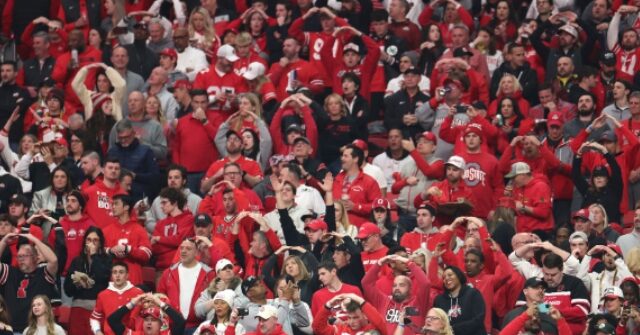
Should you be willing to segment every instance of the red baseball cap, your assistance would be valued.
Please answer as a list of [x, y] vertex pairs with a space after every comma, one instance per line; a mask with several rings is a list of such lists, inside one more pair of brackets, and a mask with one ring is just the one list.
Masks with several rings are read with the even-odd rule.
[[323, 230], [328, 230], [328, 226], [326, 222], [324, 220], [320, 219], [314, 219], [310, 221], [309, 222], [309, 223], [305, 225], [305, 230], [309, 229], [310, 230], [314, 231]]
[[547, 125], [550, 126], [557, 126], [562, 127], [563, 125], [563, 119], [562, 115], [558, 112], [551, 112], [548, 114], [547, 121]]
[[181, 88], [185, 89], [190, 90], [192, 89], [192, 85], [188, 80], [182, 79], [174, 82], [174, 83], [172, 86], [170, 91], [172, 91], [176, 89], [177, 88]]
[[364, 141], [360, 139], [357, 139], [353, 141], [352, 144], [358, 148], [363, 151], [368, 151], [368, 144]]
[[610, 243], [606, 245], [608, 247], [618, 254], [620, 256], [624, 255], [622, 253], [621, 247], [614, 243]]
[[145, 309], [140, 313], [141, 317], [145, 318], [149, 316], [150, 316], [158, 320], [162, 320], [162, 314], [160, 308], [156, 307], [152, 307]]
[[64, 137], [60, 137], [56, 139], [55, 138], [55, 143], [56, 143], [62, 146], [67, 147], [68, 147], [68, 143]]
[[381, 231], [377, 225], [371, 222], [364, 222], [359, 229], [358, 234], [356, 237], [359, 239], [364, 239], [372, 235], [379, 234], [381, 233]]
[[177, 59], [177, 55], [178, 57], [176, 50], [172, 48], [165, 48], [160, 52], [160, 56], [166, 56], [170, 57], [175, 58]]
[[480, 137], [482, 138], [483, 134], [482, 127], [480, 124], [476, 123], [471, 123], [467, 125], [464, 131], [464, 135], [466, 135], [470, 133], [474, 133]]
[[372, 203], [372, 207], [373, 209], [378, 208], [385, 208], [386, 210], [390, 210], [391, 208], [390, 202], [387, 199], [383, 198], [376, 198]]
[[427, 131], [425, 131], [419, 135], [419, 138], [423, 138], [429, 141], [433, 142], [433, 144], [437, 144], [437, 138], [433, 132]]
[[589, 221], [590, 213], [588, 209], [586, 208], [584, 208], [577, 211], [573, 214], [572, 219], [580, 218], [581, 219], [585, 219], [583, 220]]

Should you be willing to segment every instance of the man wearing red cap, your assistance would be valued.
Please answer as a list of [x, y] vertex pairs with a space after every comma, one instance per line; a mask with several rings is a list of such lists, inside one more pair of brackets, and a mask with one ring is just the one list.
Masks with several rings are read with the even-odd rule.
[[546, 181], [538, 177], [534, 177], [528, 164], [523, 162], [517, 162], [512, 165], [511, 171], [504, 177], [512, 179], [512, 196], [515, 202], [516, 212], [516, 231], [521, 232], [543, 231], [550, 234], [554, 228], [554, 223], [552, 214], [551, 191], [549, 186]]
[[[142, 335], [161, 335], [180, 334], [184, 333], [185, 327], [185, 321], [180, 312], [161, 300], [157, 296], [150, 293], [138, 295], [112, 313], [108, 318], [108, 322], [115, 334]], [[151, 307], [141, 309], [139, 315], [143, 319], [142, 330], [133, 330], [125, 327], [126, 316], [138, 305], [144, 304], [148, 301], [152, 301]], [[166, 329], [169, 324], [171, 329]]]
[[409, 152], [411, 158], [402, 164], [400, 168], [400, 173], [394, 175], [395, 182], [392, 187], [392, 192], [399, 195], [395, 201], [398, 207], [399, 215], [399, 224], [407, 231], [412, 231], [416, 224], [416, 208], [414, 204], [415, 196], [430, 186], [433, 180], [441, 179], [444, 173], [443, 163], [441, 159], [434, 156], [436, 150], [437, 138], [433, 132], [425, 131], [418, 136], [416, 140], [416, 145], [410, 140], [402, 140], [403, 149]]
[[356, 238], [360, 240], [363, 249], [361, 256], [362, 261], [365, 272], [369, 271], [379, 260], [387, 255], [388, 248], [382, 243], [381, 230], [376, 224], [369, 222], [365, 222], [360, 227]]
[[466, 164], [465, 171], [463, 176], [466, 186], [470, 188], [475, 196], [476, 202], [475, 212], [477, 217], [486, 218], [491, 210], [495, 208], [495, 201], [501, 197], [503, 193], [503, 177], [499, 170], [498, 161], [494, 156], [482, 151], [483, 129], [481, 125], [473, 123], [465, 127], [464, 136], [465, 149], [458, 155], [465, 160]]
[[167, 86], [170, 88], [174, 86], [176, 82], [180, 80], [184, 80], [189, 81], [189, 79], [185, 73], [176, 69], [177, 59], [177, 54], [175, 50], [171, 48], [167, 48], [162, 50], [159, 54], [159, 66], [163, 68], [167, 73], [168, 77]]
[[364, 162], [364, 152], [359, 148], [353, 145], [349, 145], [343, 150], [341, 160], [343, 169], [336, 177], [334, 182], [333, 193], [334, 197], [339, 198], [343, 201], [344, 207], [348, 211], [350, 223], [358, 227], [369, 218], [371, 210], [371, 203], [377, 198], [381, 196], [380, 189], [376, 181], [361, 170], [361, 166]]
[[[550, 112], [547, 117], [547, 130], [546, 137], [542, 142], [542, 146], [553, 153], [555, 157], [561, 164], [557, 169], [553, 169], [548, 172], [553, 199], [553, 206], [554, 220], [557, 226], [568, 220], [571, 212], [571, 205], [573, 197], [573, 182], [571, 178], [571, 165], [573, 158], [573, 152], [570, 146], [570, 140], [565, 140], [563, 134], [564, 121], [562, 115], [558, 112]], [[541, 147], [541, 151], [545, 151]]]
[[591, 293], [591, 313], [599, 313], [600, 300], [606, 290], [613, 287], [619, 287], [622, 282], [626, 279], [634, 279], [633, 275], [629, 270], [622, 256], [622, 251], [618, 245], [611, 243], [605, 245], [596, 245], [588, 251], [582, 262], [587, 262], [588, 265], [592, 257], [601, 256], [604, 269], [601, 273], [593, 272], [584, 273], [583, 281], [586, 287]]

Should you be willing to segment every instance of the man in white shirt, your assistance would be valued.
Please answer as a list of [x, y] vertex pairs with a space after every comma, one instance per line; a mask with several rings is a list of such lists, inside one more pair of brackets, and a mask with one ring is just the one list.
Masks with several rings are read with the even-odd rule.
[[388, 184], [382, 169], [378, 166], [368, 163], [366, 159], [368, 156], [368, 144], [364, 141], [360, 139], [355, 139], [352, 144], [357, 147], [363, 151], [365, 156], [365, 161], [362, 167], [362, 171], [366, 174], [372, 177], [377, 182], [381, 192], [383, 198], [384, 196], [385, 198]]
[[375, 157], [372, 162], [373, 165], [379, 167], [382, 171], [387, 183], [387, 191], [390, 191], [391, 187], [394, 182], [393, 174], [398, 172], [399, 174], [402, 163], [410, 160], [409, 154], [402, 146], [402, 129], [390, 129], [388, 133], [388, 146], [386, 150]]
[[174, 45], [178, 55], [176, 69], [184, 73], [188, 76], [189, 80], [193, 82], [197, 73], [209, 67], [205, 54], [202, 50], [189, 46], [189, 33], [187, 29], [183, 27], [180, 27], [175, 29], [173, 36]]

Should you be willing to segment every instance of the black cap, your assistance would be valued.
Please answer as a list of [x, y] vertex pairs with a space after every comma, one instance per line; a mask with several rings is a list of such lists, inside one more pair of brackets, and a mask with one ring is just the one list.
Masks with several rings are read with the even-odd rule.
[[147, 26], [146, 22], [141, 20], [142, 21], [136, 21], [133, 25], [134, 28], [142, 28], [146, 29], [147, 27]]
[[84, 209], [86, 206], [86, 200], [80, 191], [76, 190], [72, 190], [67, 196], [67, 197], [72, 196], [76, 198], [80, 206]]
[[311, 143], [309, 139], [307, 137], [303, 136], [299, 136], [293, 140], [293, 145], [294, 145], [301, 141], [307, 143], [305, 144], [311, 145]]
[[432, 216], [436, 216], [437, 212], [437, 211], [434, 205], [427, 201], [425, 201], [421, 203], [416, 210], [423, 209], [425, 209], [429, 211]]
[[457, 47], [453, 52], [453, 57], [474, 56], [473, 55], [473, 53], [466, 47]]
[[195, 218], [194, 222], [195, 226], [200, 227], [206, 227], [212, 224], [212, 221], [209, 215], [204, 213], [199, 213]]
[[15, 194], [10, 198], [9, 203], [10, 204], [21, 204], [25, 206], [25, 207], [29, 207], [30, 205], [30, 203], [27, 197], [22, 194]]
[[606, 167], [602, 165], [598, 165], [600, 166], [595, 167], [592, 172], [592, 177], [609, 177], [609, 173]]
[[234, 135], [241, 139], [242, 139], [242, 137], [237, 131], [233, 130], [228, 130], [225, 136], [226, 139], [227, 137], [227, 139], [232, 135]]
[[249, 289], [250, 289], [262, 280], [258, 277], [252, 276], [250, 276], [244, 280], [241, 285], [241, 290], [244, 295], [246, 295]]
[[597, 325], [596, 329], [596, 333], [601, 333], [609, 334], [613, 335], [616, 334], [615, 327], [606, 322], [605, 322]]
[[406, 74], [413, 74], [420, 75], [422, 74], [420, 70], [416, 67], [415, 66], [411, 66], [403, 73]]
[[340, 243], [342, 244], [338, 244], [335, 248], [335, 251], [341, 251], [345, 252], [350, 253], [350, 251], [345, 243]]
[[482, 110], [487, 110], [487, 107], [485, 103], [479, 100], [474, 102], [473, 101], [472, 105], [475, 109]]
[[540, 287], [547, 288], [547, 286], [546, 282], [538, 278], [534, 277], [527, 279], [525, 283], [524, 288], [536, 287]]
[[301, 216], [301, 220], [304, 222], [307, 219], [315, 219], [319, 216], [314, 212], [312, 211], [309, 213], [305, 214]]
[[607, 66], [615, 66], [616, 64], [616, 56], [613, 52], [609, 51], [605, 51], [605, 52], [601, 54], [600, 58], [600, 62]]
[[39, 83], [38, 88], [47, 87], [55, 87], [55, 82], [52, 78], [48, 77], [46, 77]]
[[286, 128], [286, 132], [284, 133], [288, 134], [293, 131], [295, 131], [301, 134], [304, 134], [304, 131], [300, 125], [296, 124], [291, 124]]

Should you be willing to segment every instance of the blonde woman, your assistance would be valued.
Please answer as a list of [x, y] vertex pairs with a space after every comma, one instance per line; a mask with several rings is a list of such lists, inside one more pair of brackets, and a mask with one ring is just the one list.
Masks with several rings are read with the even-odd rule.
[[443, 309], [433, 307], [429, 310], [425, 318], [425, 322], [422, 328], [411, 327], [404, 324], [405, 314], [404, 309], [401, 313], [399, 318], [400, 322], [397, 327], [393, 335], [400, 335], [407, 334], [404, 329], [408, 326], [410, 330], [409, 334], [445, 335], [453, 335], [453, 331], [447, 314]]
[[28, 326], [23, 330], [23, 335], [65, 335], [65, 331], [62, 327], [55, 323], [51, 303], [48, 297], [44, 295], [37, 295], [32, 299], [31, 308], [28, 318]]
[[214, 25], [208, 11], [202, 7], [196, 7], [191, 13], [188, 22], [189, 37], [192, 45], [204, 51], [208, 58], [214, 58], [215, 53], [220, 45], [220, 40], [216, 33]]
[[340, 170], [340, 148], [351, 143], [357, 138], [358, 128], [354, 118], [349, 115], [346, 103], [340, 95], [333, 93], [326, 97], [324, 103], [324, 109], [325, 113], [318, 113], [317, 121], [318, 138], [323, 140], [319, 144], [319, 158], [324, 162], [329, 163], [328, 169], [335, 173]]
[[309, 304], [311, 303], [312, 295], [318, 288], [315, 283], [311, 280], [311, 274], [309, 270], [318, 268], [318, 262], [313, 254], [309, 252], [304, 248], [299, 246], [297, 247], [284, 246], [277, 250], [267, 261], [264, 265], [262, 270], [263, 277], [265, 282], [270, 289], [274, 289], [277, 287], [278, 279], [273, 277], [273, 270], [277, 263], [279, 255], [288, 250], [294, 250], [300, 253], [296, 255], [289, 254], [284, 260], [280, 275], [285, 278], [292, 279], [294, 284], [300, 288], [300, 296], [301, 300]]
[[636, 282], [640, 282], [640, 247], [635, 247], [628, 251], [625, 257], [625, 262], [629, 270], [634, 276]]
[[349, 236], [353, 239], [355, 239], [357, 235], [358, 231], [357, 227], [351, 224], [350, 224], [346, 209], [345, 209], [344, 205], [341, 200], [334, 201], [335, 211], [335, 216], [337, 232], [340, 234], [345, 234]]
[[491, 103], [488, 110], [488, 114], [492, 119], [496, 114], [499, 107], [500, 107], [498, 103], [504, 98], [511, 98], [515, 104], [516, 102], [522, 115], [527, 118], [530, 106], [529, 102], [523, 97], [522, 87], [516, 77], [511, 74], [504, 74], [499, 83], [498, 89], [496, 93], [496, 98]]
[[592, 232], [594, 232], [596, 236], [601, 236], [605, 238], [608, 242], [612, 243], [616, 242], [620, 235], [619, 233], [614, 230], [609, 226], [609, 222], [607, 214], [605, 209], [602, 205], [598, 204], [592, 204], [587, 208], [589, 209]]
[[230, 116], [226, 121], [221, 124], [215, 138], [215, 143], [220, 155], [224, 156], [227, 154], [226, 149], [226, 136], [229, 131], [234, 131], [239, 134], [243, 140], [243, 149], [242, 154], [246, 157], [256, 160], [264, 170], [268, 165], [268, 160], [272, 153], [273, 147], [272, 139], [267, 124], [262, 118], [262, 106], [257, 95], [250, 93], [243, 93], [238, 95], [238, 111]]

